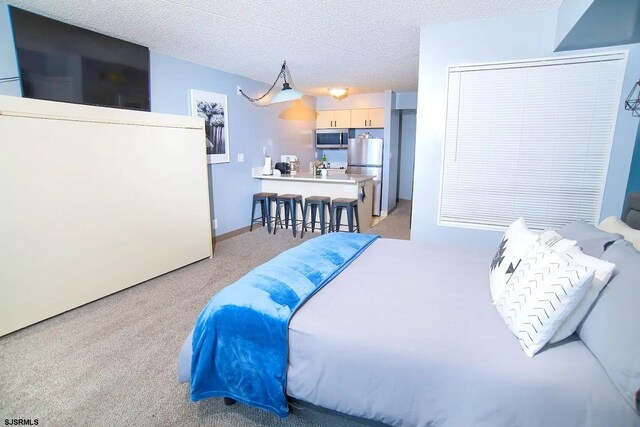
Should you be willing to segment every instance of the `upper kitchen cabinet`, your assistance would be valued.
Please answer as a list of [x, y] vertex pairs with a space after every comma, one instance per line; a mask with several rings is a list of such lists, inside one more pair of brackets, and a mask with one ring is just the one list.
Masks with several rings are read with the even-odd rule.
[[351, 121], [351, 110], [326, 110], [324, 111], [318, 111], [316, 122], [316, 127], [320, 129], [323, 128], [349, 128]]
[[384, 128], [384, 109], [380, 108], [381, 109], [357, 109], [351, 110], [351, 128]]

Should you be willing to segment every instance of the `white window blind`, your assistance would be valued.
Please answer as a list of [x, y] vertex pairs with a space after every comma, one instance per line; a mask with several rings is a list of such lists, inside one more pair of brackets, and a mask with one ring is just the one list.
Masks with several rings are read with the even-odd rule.
[[443, 224], [489, 227], [505, 227], [521, 215], [531, 228], [558, 227], [578, 219], [594, 223], [598, 221], [608, 166], [610, 149], [619, 105], [626, 56], [622, 53], [584, 57], [502, 64], [449, 68], [447, 115], [440, 200], [439, 221]]

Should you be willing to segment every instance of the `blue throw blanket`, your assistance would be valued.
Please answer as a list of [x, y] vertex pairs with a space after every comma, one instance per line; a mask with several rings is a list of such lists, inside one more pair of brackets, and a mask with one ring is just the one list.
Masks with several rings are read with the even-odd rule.
[[378, 236], [365, 234], [343, 233], [330, 233], [310, 240], [281, 254], [272, 260], [256, 268], [233, 284], [222, 290], [211, 299], [198, 318], [193, 332], [191, 374], [191, 400], [196, 401], [210, 397], [230, 397], [240, 402], [272, 412], [282, 417], [288, 415], [288, 407], [285, 393], [288, 356], [288, 323], [297, 309], [363, 252]]

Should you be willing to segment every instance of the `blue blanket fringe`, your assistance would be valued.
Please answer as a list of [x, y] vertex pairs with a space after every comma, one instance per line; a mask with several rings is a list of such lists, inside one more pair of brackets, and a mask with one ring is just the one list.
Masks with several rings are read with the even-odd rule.
[[310, 240], [281, 254], [272, 260], [256, 268], [233, 284], [222, 290], [211, 299], [198, 318], [194, 330], [192, 345], [191, 382], [191, 400], [196, 401], [210, 397], [230, 397], [242, 403], [269, 411], [283, 417], [288, 414], [286, 395], [286, 376], [288, 357], [288, 324], [296, 310], [307, 300], [347, 266], [379, 236], [350, 233], [330, 233]]

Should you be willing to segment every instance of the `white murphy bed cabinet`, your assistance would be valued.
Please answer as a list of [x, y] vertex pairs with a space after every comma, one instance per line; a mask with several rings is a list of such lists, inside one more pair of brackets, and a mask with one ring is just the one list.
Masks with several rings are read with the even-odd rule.
[[204, 123], [197, 118], [97, 107], [5, 96], [0, 96], [0, 298], [0, 335], [3, 335], [212, 255], [212, 249]]

